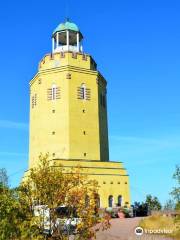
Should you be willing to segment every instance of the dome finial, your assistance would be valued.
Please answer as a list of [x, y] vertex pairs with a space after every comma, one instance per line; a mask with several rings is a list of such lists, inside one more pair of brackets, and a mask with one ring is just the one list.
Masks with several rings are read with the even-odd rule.
[[57, 32], [65, 31], [66, 30], [70, 30], [76, 32], [80, 32], [79, 28], [78, 27], [75, 23], [71, 22], [69, 18], [67, 18], [64, 20], [66, 21], [58, 25], [56, 29], [53, 31], [53, 35]]
[[66, 17], [65, 22], [70, 22], [70, 18], [68, 17]]
[[65, 18], [65, 22], [59, 24], [53, 32], [52, 39], [52, 52], [70, 51], [77, 52], [82, 52], [82, 48], [81, 41], [83, 39], [83, 35], [81, 34], [80, 30], [77, 25], [69, 20], [69, 18]]

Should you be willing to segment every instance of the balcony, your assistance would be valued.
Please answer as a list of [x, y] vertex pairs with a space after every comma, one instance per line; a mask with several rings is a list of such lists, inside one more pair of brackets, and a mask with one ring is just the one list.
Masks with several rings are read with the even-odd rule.
[[69, 51], [74, 52], [79, 52], [80, 51], [81, 53], [81, 50], [78, 49], [77, 46], [71, 46], [73, 45], [66, 46], [68, 45], [64, 45], [62, 46], [58, 46], [54, 49], [54, 53], [59, 52], [65, 52]]

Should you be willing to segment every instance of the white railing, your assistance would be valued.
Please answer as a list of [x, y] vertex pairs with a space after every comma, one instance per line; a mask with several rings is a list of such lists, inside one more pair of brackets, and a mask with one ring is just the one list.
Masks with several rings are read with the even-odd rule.
[[56, 52], [54, 53], [59, 52], [70, 51], [75, 52], [79, 52], [79, 48], [78, 50], [77, 46], [68, 45], [70, 46], [64, 45], [66, 46], [59, 46], [55, 48], [53, 52]]

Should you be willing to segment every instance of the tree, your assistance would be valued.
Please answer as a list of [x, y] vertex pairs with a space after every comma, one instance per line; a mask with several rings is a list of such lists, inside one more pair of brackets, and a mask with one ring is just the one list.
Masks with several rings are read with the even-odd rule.
[[0, 168], [0, 185], [7, 186], [8, 186], [8, 179], [7, 172], [5, 168]]
[[167, 201], [166, 202], [164, 206], [164, 210], [174, 210], [175, 206], [175, 204], [173, 200], [171, 199], [170, 199]]
[[[64, 229], [64, 224], [61, 224], [61, 218], [58, 214], [59, 207], [64, 206], [68, 209], [66, 218], [71, 219], [76, 214], [79, 220], [77, 223], [76, 234], [74, 237], [75, 240], [83, 240], [90, 239], [96, 235], [96, 233], [100, 228], [105, 229], [109, 227], [109, 217], [105, 215], [105, 218], [101, 219], [97, 215], [98, 209], [97, 203], [98, 197], [98, 186], [97, 182], [88, 179], [86, 175], [82, 175], [79, 167], [72, 169], [68, 172], [64, 172], [63, 166], [52, 166], [48, 160], [48, 155], [44, 156], [40, 155], [40, 165], [30, 170], [29, 174], [18, 188], [14, 189], [10, 189], [8, 186], [0, 185], [0, 240], [8, 239], [11, 240], [36, 240], [45, 239], [62, 240], [69, 239], [68, 236], [69, 230], [65, 232]], [[48, 224], [49, 236], [45, 235], [44, 232]]]
[[174, 178], [177, 182], [177, 186], [173, 188], [173, 192], [172, 190], [171, 194], [173, 197], [176, 203], [176, 209], [180, 209], [180, 165], [177, 165], [176, 168], [175, 173], [173, 175], [173, 180]]
[[160, 202], [157, 197], [154, 197], [150, 195], [147, 195], [146, 198], [145, 204], [147, 204], [148, 208], [150, 211], [153, 210], [161, 210], [162, 207]]
[[[7, 179], [6, 177], [4, 178], [6, 172], [7, 171], [3, 170], [3, 180], [0, 185], [0, 240], [9, 239], [9, 240], [22, 239], [32, 239], [31, 237], [35, 235], [36, 232], [33, 228], [33, 232], [32, 230], [29, 219], [33, 219], [31, 218], [33, 217], [29, 218], [30, 212], [29, 206], [25, 202], [20, 199], [20, 192], [19, 188], [10, 189], [8, 185]], [[24, 235], [28, 237], [26, 238], [22, 238]], [[33, 216], [32, 212], [30, 216]]]
[[142, 202], [143, 203], [138, 202], [134, 202], [133, 209], [133, 215], [137, 217], [142, 216], [147, 216], [148, 214], [148, 207], [146, 203]]
[[[31, 210], [37, 209], [40, 205], [39, 212], [48, 212], [49, 230], [52, 238], [61, 239], [68, 239], [59, 223], [58, 211], [58, 207], [65, 206], [68, 208], [68, 218], [72, 218], [74, 210], [75, 210], [80, 221], [77, 224], [77, 233], [74, 239], [83, 239], [81, 240], [89, 239], [95, 236], [95, 231], [93, 227], [100, 221], [97, 214], [97, 208], [98, 186], [97, 181], [89, 180], [86, 175], [81, 174], [80, 167], [72, 169], [68, 172], [64, 172], [63, 166], [57, 166], [55, 165], [51, 166], [48, 160], [48, 155], [44, 156], [40, 155], [40, 164], [36, 167], [30, 170], [29, 177], [28, 175], [21, 186], [21, 198]], [[47, 217], [40, 214], [36, 218], [32, 218], [31, 225], [33, 225], [42, 232], [45, 224], [47, 221]], [[105, 220], [99, 225], [105, 228], [109, 226], [108, 221]], [[87, 205], [87, 195], [89, 200]]]
[[4, 187], [2, 184], [0, 187], [0, 227], [0, 238], [1, 240], [6, 239], [11, 239], [11, 237], [14, 237], [14, 233], [18, 233], [18, 230], [16, 226], [16, 222], [12, 221], [13, 219], [14, 213], [17, 213], [17, 202], [16, 202], [12, 191], [9, 190], [11, 189]]

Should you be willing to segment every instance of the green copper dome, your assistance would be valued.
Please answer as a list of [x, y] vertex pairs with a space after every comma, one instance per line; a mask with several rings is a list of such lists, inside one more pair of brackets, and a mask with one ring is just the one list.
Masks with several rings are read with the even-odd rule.
[[78, 26], [74, 23], [69, 21], [69, 19], [68, 19], [64, 22], [66, 23], [63, 23], [59, 24], [55, 30], [54, 29], [53, 34], [57, 32], [59, 32], [67, 30], [71, 30], [77, 32], [79, 32], [79, 30]]

